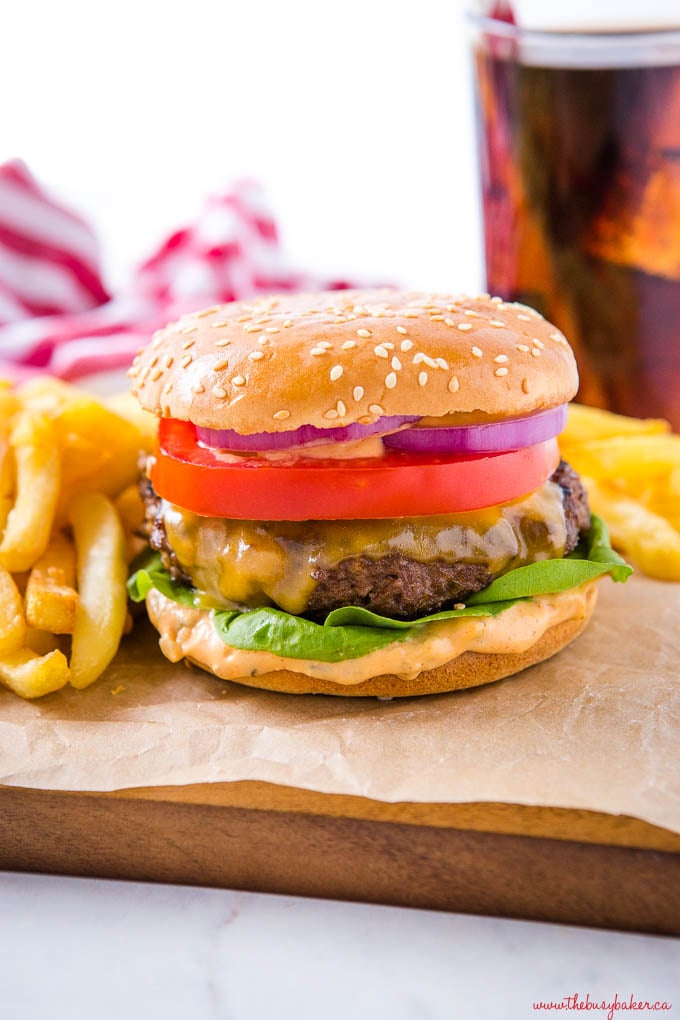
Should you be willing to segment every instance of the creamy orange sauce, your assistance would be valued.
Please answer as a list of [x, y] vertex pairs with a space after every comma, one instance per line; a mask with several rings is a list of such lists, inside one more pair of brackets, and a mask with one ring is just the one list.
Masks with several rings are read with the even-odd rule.
[[283, 669], [349, 686], [383, 674], [394, 674], [404, 679], [412, 679], [425, 670], [433, 669], [468, 651], [484, 654], [518, 654], [529, 649], [553, 626], [570, 619], [583, 619], [590, 612], [597, 595], [597, 583], [593, 581], [564, 593], [539, 597], [513, 606], [495, 617], [448, 620], [413, 628], [407, 640], [396, 642], [359, 658], [336, 663], [287, 658], [267, 652], [238, 650], [228, 646], [216, 635], [209, 612], [180, 606], [153, 589], [146, 598], [150, 619], [161, 633], [160, 646], [165, 656], [174, 663], [186, 658], [206, 667], [223, 679], [234, 680], [247, 676], [252, 677]]

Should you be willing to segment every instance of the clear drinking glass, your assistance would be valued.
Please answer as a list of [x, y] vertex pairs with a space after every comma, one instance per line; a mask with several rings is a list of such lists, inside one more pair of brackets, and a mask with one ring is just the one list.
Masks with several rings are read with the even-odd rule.
[[633, 415], [666, 417], [680, 431], [680, 29], [640, 32], [575, 33], [524, 31], [502, 21], [471, 15], [485, 237], [487, 285], [490, 292], [535, 306], [567, 335], [575, 350], [581, 373], [580, 401]]

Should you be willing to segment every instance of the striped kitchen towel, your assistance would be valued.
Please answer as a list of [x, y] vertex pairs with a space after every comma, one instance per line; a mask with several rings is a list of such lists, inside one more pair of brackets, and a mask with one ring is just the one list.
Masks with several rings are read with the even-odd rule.
[[343, 288], [362, 285], [353, 281], [323, 279], [311, 273], [297, 271], [286, 263], [279, 243], [277, 227], [259, 186], [251, 181], [238, 182], [228, 194], [208, 198], [196, 223], [172, 233], [152, 256], [135, 269], [129, 286], [112, 296], [103, 281], [98, 240], [90, 224], [46, 192], [20, 160], [0, 164], [0, 377], [18, 379], [45, 371], [69, 380], [128, 366], [136, 350], [147, 342], [153, 331], [179, 315], [209, 305], [275, 292]]

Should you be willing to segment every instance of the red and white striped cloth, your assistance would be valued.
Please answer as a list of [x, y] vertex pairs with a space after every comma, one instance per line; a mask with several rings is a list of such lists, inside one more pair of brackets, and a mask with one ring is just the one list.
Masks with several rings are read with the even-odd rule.
[[213, 304], [274, 292], [342, 288], [359, 285], [351, 281], [323, 279], [287, 266], [279, 244], [277, 226], [256, 182], [238, 182], [229, 194], [208, 198], [197, 222], [170, 235], [150, 258], [138, 267], [128, 288], [111, 297], [102, 278], [99, 245], [92, 227], [84, 219], [49, 195], [20, 160], [0, 164], [0, 377], [17, 380], [39, 372], [48, 372], [69, 380], [127, 366], [138, 348], [147, 342], [153, 331], [180, 314]]

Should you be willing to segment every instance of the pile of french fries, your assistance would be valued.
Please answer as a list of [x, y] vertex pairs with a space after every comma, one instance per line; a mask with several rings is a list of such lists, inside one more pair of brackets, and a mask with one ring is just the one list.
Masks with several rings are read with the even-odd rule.
[[592, 510], [608, 523], [613, 544], [645, 574], [667, 581], [680, 581], [680, 435], [672, 434], [669, 423], [663, 420], [631, 418], [572, 403], [569, 410], [567, 427], [559, 439], [562, 455], [581, 476], [587, 490]]
[[14, 389], [0, 381], [0, 682], [23, 698], [36, 698], [69, 685], [84, 689], [102, 674], [117, 650], [128, 620], [126, 586], [128, 563], [141, 543], [137, 537], [144, 510], [136, 486], [139, 452], [150, 449], [156, 424], [129, 396], [102, 401], [57, 380], [42, 377]]

